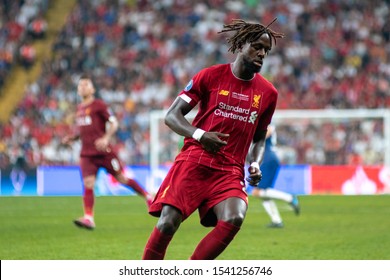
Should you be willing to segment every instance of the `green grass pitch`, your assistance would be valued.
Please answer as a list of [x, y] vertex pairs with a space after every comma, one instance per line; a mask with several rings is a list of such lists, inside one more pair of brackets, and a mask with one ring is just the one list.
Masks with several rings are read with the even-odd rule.
[[[269, 221], [258, 199], [251, 196], [247, 216], [241, 230], [227, 249], [219, 256], [218, 260], [390, 260], [390, 195], [364, 196], [324, 196], [300, 196], [302, 212], [300, 216], [296, 217], [286, 204], [278, 203], [285, 225], [284, 229], [270, 229], [265, 227]], [[6, 260], [137, 260], [141, 258], [144, 246], [157, 219], [147, 214], [145, 203], [139, 196], [97, 197], [95, 215], [96, 229], [92, 231], [76, 228], [71, 221], [80, 216], [82, 209], [80, 197], [0, 197], [0, 259]], [[202, 227], [198, 221], [198, 213], [194, 214], [182, 224], [167, 250], [166, 259], [177, 260], [186, 260], [191, 254], [198, 242], [211, 229]]]

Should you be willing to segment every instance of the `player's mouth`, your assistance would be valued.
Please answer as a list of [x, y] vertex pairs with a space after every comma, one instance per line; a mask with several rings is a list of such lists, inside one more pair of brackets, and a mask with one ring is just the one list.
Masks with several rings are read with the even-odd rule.
[[253, 64], [254, 64], [258, 67], [262, 67], [262, 61], [254, 61]]

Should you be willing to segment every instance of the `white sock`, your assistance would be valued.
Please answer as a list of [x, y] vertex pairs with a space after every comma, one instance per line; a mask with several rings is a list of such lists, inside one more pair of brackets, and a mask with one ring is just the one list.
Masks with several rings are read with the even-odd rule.
[[85, 214], [84, 217], [84, 218], [89, 220], [93, 222], [94, 221], [94, 217], [90, 215]]
[[276, 199], [285, 201], [289, 203], [292, 202], [293, 198], [293, 197], [291, 194], [274, 189], [270, 188], [266, 188], [268, 189], [260, 189], [260, 197], [267, 199]]
[[272, 222], [275, 223], [281, 223], [282, 221], [282, 219], [280, 215], [277, 207], [275, 202], [272, 200], [263, 200], [262, 204], [267, 213], [271, 219]]

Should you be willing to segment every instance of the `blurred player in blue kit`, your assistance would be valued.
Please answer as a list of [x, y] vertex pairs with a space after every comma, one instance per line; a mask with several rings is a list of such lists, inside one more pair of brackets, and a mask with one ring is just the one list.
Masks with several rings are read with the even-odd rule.
[[274, 228], [280, 228], [284, 227], [282, 219], [277, 206], [274, 200], [281, 200], [290, 204], [296, 215], [299, 215], [300, 209], [298, 198], [291, 194], [278, 190], [274, 189], [275, 182], [280, 169], [280, 161], [275, 151], [276, 135], [275, 127], [273, 125], [269, 125], [267, 131], [265, 145], [264, 157], [260, 167], [262, 174], [262, 179], [257, 186], [252, 192], [252, 195], [262, 199], [262, 204], [267, 214], [269, 215], [271, 222], [267, 227]]

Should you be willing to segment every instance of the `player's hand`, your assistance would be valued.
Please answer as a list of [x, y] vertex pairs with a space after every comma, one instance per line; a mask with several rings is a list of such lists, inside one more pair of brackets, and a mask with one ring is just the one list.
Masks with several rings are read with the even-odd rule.
[[104, 137], [98, 138], [95, 142], [95, 146], [97, 150], [102, 151], [107, 151], [108, 146], [109, 144], [109, 140], [108, 138], [103, 136]]
[[66, 135], [63, 139], [62, 137], [61, 144], [64, 145], [70, 145], [73, 141], [72, 137], [71, 137], [67, 135], [67, 137]]
[[221, 148], [227, 145], [227, 141], [229, 137], [229, 134], [225, 134], [218, 132], [205, 132], [200, 140], [200, 142], [205, 150], [211, 153], [215, 154], [219, 152]]
[[248, 170], [249, 174], [246, 180], [251, 186], [257, 186], [261, 180], [262, 178], [262, 173], [260, 169], [256, 167], [252, 166], [249, 166]]

